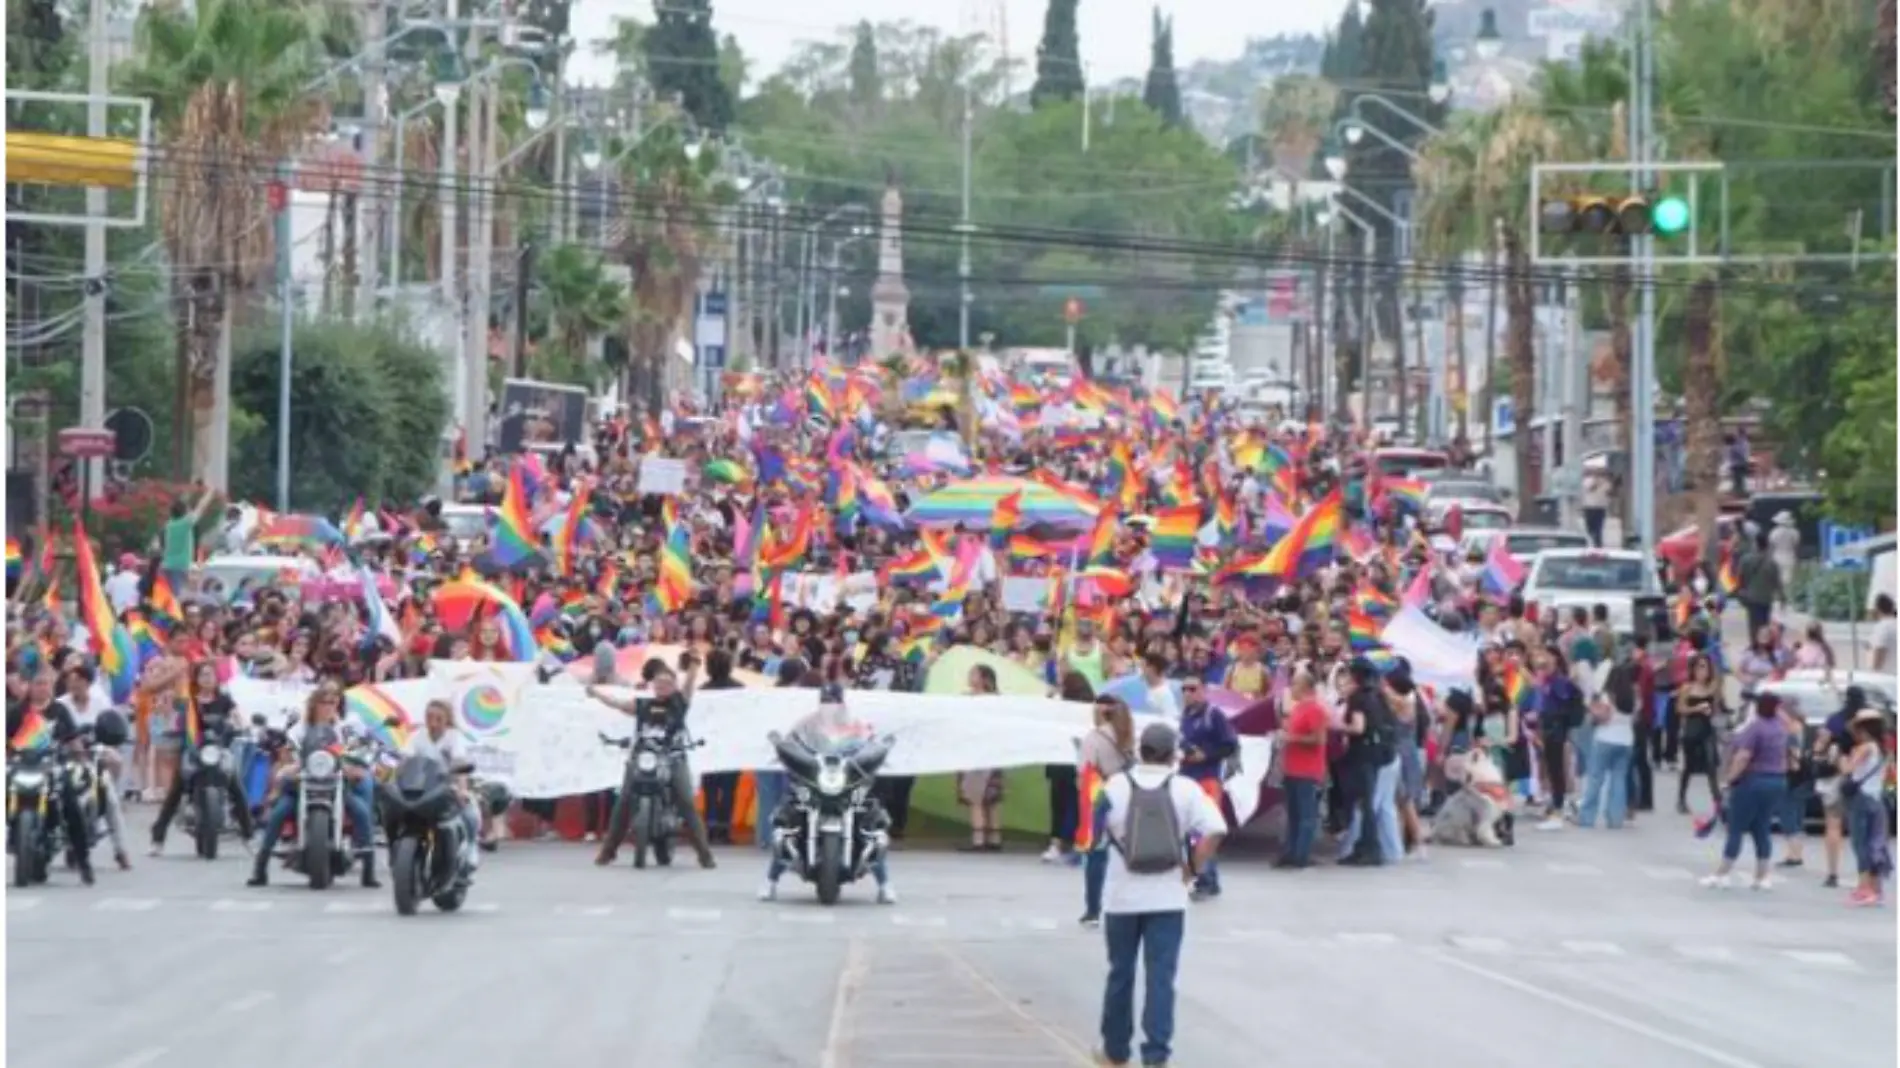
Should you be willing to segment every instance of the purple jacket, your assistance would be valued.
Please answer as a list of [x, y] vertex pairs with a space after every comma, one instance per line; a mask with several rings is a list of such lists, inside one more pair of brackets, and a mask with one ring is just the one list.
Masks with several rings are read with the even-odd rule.
[[1202, 701], [1184, 709], [1180, 725], [1180, 744], [1184, 752], [1190, 748], [1200, 750], [1203, 759], [1196, 761], [1183, 760], [1179, 773], [1196, 781], [1220, 778], [1222, 766], [1238, 749], [1237, 734], [1224, 712]]

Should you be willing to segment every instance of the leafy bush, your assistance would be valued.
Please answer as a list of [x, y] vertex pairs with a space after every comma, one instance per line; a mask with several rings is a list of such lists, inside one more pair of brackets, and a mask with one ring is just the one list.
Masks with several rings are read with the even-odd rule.
[[1870, 577], [1864, 572], [1830, 569], [1813, 562], [1803, 562], [1797, 566], [1794, 583], [1788, 593], [1790, 604], [1797, 610], [1827, 621], [1845, 621], [1862, 616]]
[[[169, 517], [172, 503], [182, 501], [188, 508], [196, 504], [202, 492], [199, 487], [156, 480], [136, 480], [109, 492], [93, 503], [88, 524], [88, 532], [98, 549], [110, 557], [128, 551], [143, 555], [153, 549]], [[69, 541], [75, 515], [69, 502], [63, 498], [55, 498], [51, 504], [52, 520], [63, 546]], [[201, 515], [198, 534], [201, 538], [216, 526], [222, 515], [223, 500], [215, 499]]]

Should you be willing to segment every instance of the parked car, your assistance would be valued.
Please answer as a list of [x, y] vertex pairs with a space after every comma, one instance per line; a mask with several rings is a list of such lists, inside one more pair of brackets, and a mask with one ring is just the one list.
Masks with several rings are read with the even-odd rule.
[[1539, 605], [1539, 612], [1563, 612], [1575, 606], [1590, 608], [1598, 604], [1606, 605], [1611, 625], [1620, 636], [1638, 634], [1639, 607], [1660, 602], [1663, 595], [1655, 569], [1640, 551], [1584, 549], [1544, 549], [1531, 560], [1523, 593], [1524, 603]]
[[[1894, 763], [1896, 736], [1896, 706], [1900, 701], [1900, 679], [1894, 675], [1846, 671], [1831, 672], [1819, 669], [1789, 671], [1784, 677], [1762, 682], [1755, 692], [1773, 694], [1792, 703], [1804, 722], [1818, 727], [1841, 708], [1848, 685], [1859, 685], [1872, 706], [1887, 715], [1887, 747], [1888, 759], [1884, 783], [1889, 832], [1894, 832], [1896, 812], [1896, 771]], [[1804, 830], [1820, 829], [1823, 821], [1822, 802], [1817, 796], [1809, 801], [1804, 817]]]
[[1486, 551], [1498, 536], [1505, 537], [1505, 552], [1527, 568], [1539, 552], [1557, 549], [1590, 549], [1588, 537], [1580, 532], [1555, 527], [1508, 527], [1500, 529], [1473, 529], [1468, 526], [1462, 536], [1460, 546], [1461, 552]]

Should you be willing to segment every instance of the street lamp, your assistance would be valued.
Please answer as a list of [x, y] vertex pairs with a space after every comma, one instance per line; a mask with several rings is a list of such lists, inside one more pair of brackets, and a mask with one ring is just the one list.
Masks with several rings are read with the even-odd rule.
[[531, 130], [539, 131], [546, 126], [551, 116], [546, 91], [538, 80], [531, 88], [527, 105], [524, 111], [524, 120]]
[[603, 158], [602, 154], [596, 143], [590, 141], [580, 152], [580, 160], [585, 168], [591, 171], [599, 168]]
[[1485, 8], [1481, 13], [1480, 27], [1475, 40], [1475, 51], [1480, 58], [1486, 60], [1496, 59], [1501, 53], [1503, 48], [1503, 39], [1498, 29], [1495, 11], [1491, 8]]
[[1432, 103], [1442, 105], [1451, 97], [1451, 89], [1447, 67], [1443, 59], [1434, 59], [1427, 96]]
[[[1323, 149], [1323, 164], [1328, 175], [1335, 181], [1343, 181], [1348, 171], [1348, 162], [1341, 145], [1336, 139], [1328, 138]], [[1347, 140], [1356, 140], [1348, 131]]]

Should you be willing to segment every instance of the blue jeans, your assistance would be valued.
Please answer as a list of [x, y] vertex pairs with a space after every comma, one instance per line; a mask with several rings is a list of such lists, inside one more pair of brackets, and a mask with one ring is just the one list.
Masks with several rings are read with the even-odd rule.
[[1287, 837], [1283, 859], [1288, 863], [1304, 865], [1310, 863], [1319, 823], [1319, 801], [1321, 782], [1288, 777], [1283, 783], [1287, 812]]
[[1141, 957], [1144, 985], [1141, 1058], [1143, 1064], [1163, 1064], [1169, 1060], [1175, 1013], [1175, 982], [1185, 927], [1185, 911], [1166, 911], [1159, 912], [1106, 915], [1104, 923], [1109, 964], [1101, 1021], [1102, 1051], [1112, 1063], [1125, 1063], [1130, 1059], [1134, 1027], [1134, 999], [1137, 955]]
[[1628, 794], [1634, 746], [1594, 741], [1587, 758], [1588, 771], [1580, 804], [1578, 826], [1586, 828], [1594, 826], [1600, 805], [1607, 826], [1612, 829], [1621, 828], [1628, 810]]
[[1772, 820], [1783, 804], [1787, 791], [1786, 774], [1744, 774], [1727, 795], [1727, 833], [1722, 855], [1725, 862], [1733, 862], [1740, 856], [1744, 835], [1752, 840], [1757, 861], [1766, 864], [1772, 853]]
[[1108, 852], [1106, 846], [1085, 851], [1083, 858], [1083, 870], [1085, 905], [1084, 917], [1099, 918], [1101, 914], [1101, 903], [1108, 862]]
[[[344, 784], [343, 801], [348, 818], [353, 849], [367, 853], [373, 851], [374, 833], [373, 780], [366, 776], [359, 780]], [[295, 814], [298, 795], [295, 785], [283, 790], [265, 818], [258, 854], [260, 864], [267, 863], [269, 855], [278, 842], [284, 822]]]
[[[1396, 804], [1400, 765], [1396, 757], [1377, 770], [1373, 778], [1370, 802], [1374, 832], [1377, 836], [1382, 861], [1395, 862], [1403, 856], [1403, 841]], [[1361, 822], [1362, 806], [1355, 806], [1350, 823], [1340, 841], [1338, 858], [1343, 860], [1352, 853], [1362, 832]]]
[[769, 852], [772, 848], [770, 824], [774, 813], [778, 810], [787, 790], [786, 772], [773, 770], [760, 770], [755, 772], [754, 780], [755, 796], [757, 804], [754, 822], [758, 847]]

